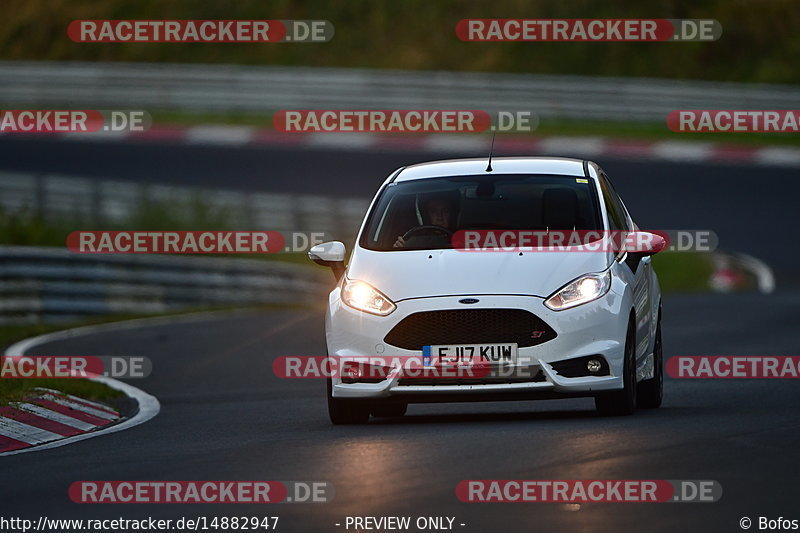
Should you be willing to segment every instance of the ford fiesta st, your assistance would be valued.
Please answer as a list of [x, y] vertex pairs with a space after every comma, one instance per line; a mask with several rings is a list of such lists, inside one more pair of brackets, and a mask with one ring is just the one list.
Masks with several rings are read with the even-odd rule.
[[[358, 361], [357, 366], [334, 374], [328, 381], [328, 412], [333, 424], [364, 423], [372, 416], [403, 416], [409, 403], [593, 397], [598, 411], [611, 415], [629, 415], [638, 407], [657, 408], [662, 402], [661, 291], [649, 257], [667, 245], [661, 236], [639, 231], [603, 169], [589, 160], [526, 157], [452, 160], [417, 164], [399, 169], [386, 179], [369, 207], [347, 265], [345, 244], [337, 241], [320, 244], [309, 251], [311, 260], [332, 268], [339, 282], [330, 294], [326, 318], [328, 359], [345, 368], [348, 361]], [[489, 247], [476, 252], [456, 245], [458, 234], [504, 230], [544, 232], [545, 236], [558, 230], [595, 233], [601, 242], [610, 234], [647, 234], [647, 244], [633, 250], [623, 245], [598, 246], [539, 246]], [[421, 371], [414, 373], [397, 364], [382, 364], [394, 357], [422, 360]], [[471, 372], [442, 372], [453, 367]], [[486, 372], [472, 372], [479, 363]]]

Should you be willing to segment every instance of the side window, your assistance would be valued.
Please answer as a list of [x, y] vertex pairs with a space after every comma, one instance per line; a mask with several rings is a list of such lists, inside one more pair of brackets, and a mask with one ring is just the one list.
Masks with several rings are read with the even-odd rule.
[[626, 229], [633, 231], [634, 229], [634, 224], [631, 216], [624, 203], [615, 188], [613, 181], [601, 169], [600, 173], [605, 179], [608, 183], [611, 192], [613, 196], [619, 204], [621, 206], [623, 215], [626, 222]]
[[624, 208], [621, 203], [615, 192], [608, 181], [605, 174], [600, 173], [600, 183], [606, 208], [608, 214], [610, 230], [628, 230], [627, 219]]

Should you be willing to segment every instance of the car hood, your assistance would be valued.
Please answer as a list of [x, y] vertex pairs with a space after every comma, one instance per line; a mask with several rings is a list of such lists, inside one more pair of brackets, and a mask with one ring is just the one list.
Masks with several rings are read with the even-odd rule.
[[381, 252], [357, 248], [352, 255], [347, 274], [348, 278], [368, 282], [395, 302], [405, 299], [451, 295], [501, 294], [547, 297], [570, 281], [586, 273], [604, 271], [613, 257], [607, 252], [527, 252], [467, 252], [450, 249], [445, 250], [401, 251]]

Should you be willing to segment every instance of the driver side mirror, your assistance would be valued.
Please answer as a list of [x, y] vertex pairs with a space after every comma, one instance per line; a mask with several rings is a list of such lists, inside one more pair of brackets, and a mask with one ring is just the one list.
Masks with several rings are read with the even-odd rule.
[[317, 264], [331, 268], [337, 281], [340, 280], [345, 271], [345, 266], [344, 262], [346, 253], [346, 246], [338, 240], [319, 244], [311, 248], [308, 253], [308, 257]]

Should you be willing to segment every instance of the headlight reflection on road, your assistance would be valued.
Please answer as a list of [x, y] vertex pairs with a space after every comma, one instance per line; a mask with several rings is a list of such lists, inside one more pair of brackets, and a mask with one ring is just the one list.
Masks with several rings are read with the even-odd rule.
[[[326, 456], [335, 465], [330, 477], [336, 480], [337, 493], [348, 495], [346, 505], [343, 497], [337, 503], [346, 507], [352, 502], [353, 508], [341, 514], [353, 513], [361, 515], [376, 513], [416, 501], [421, 497], [420, 493], [430, 491], [431, 502], [441, 495], [431, 477], [427, 476], [425, 472], [432, 472], [433, 464], [428, 468], [422, 465], [427, 461], [427, 454], [417, 446], [395, 441], [390, 438], [365, 438], [364, 440], [348, 439], [337, 441], [329, 447], [331, 453]], [[411, 464], [417, 464], [412, 469]]]

